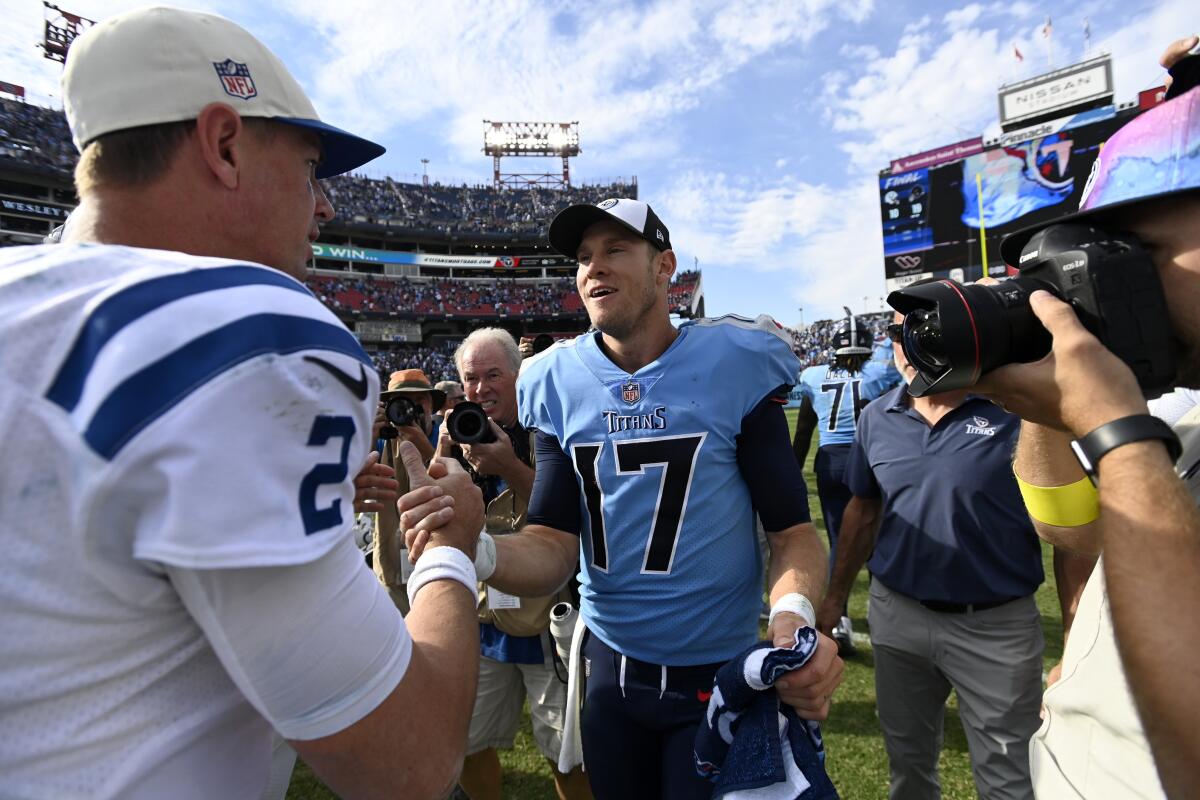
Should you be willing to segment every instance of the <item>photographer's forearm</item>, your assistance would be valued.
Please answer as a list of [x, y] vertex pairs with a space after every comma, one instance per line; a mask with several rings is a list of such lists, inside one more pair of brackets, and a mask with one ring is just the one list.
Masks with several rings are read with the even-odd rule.
[[579, 537], [543, 526], [528, 525], [519, 532], [495, 537], [496, 549], [496, 569], [486, 583], [500, 590], [516, 596], [543, 596], [552, 594], [564, 585], [574, 573], [578, 559]]
[[[1026, 483], [1041, 487], [1057, 487], [1070, 485], [1084, 479], [1085, 474], [1070, 448], [1071, 434], [1023, 420], [1015, 454], [1013, 468], [1016, 475]], [[1073, 527], [1063, 527], [1042, 522], [1030, 516], [1040, 538], [1060, 549], [1084, 558], [1097, 556], [1100, 552], [1101, 538], [1099, 524], [1094, 522]]]
[[1158, 442], [1139, 442], [1119, 447], [1105, 456], [1099, 464], [1101, 516], [1105, 577], [1119, 649], [1166, 794], [1171, 797], [1200, 797], [1200, 739], [1194, 735], [1194, 721], [1200, 714], [1200, 682], [1182, 678], [1181, 668], [1200, 661], [1200, 626], [1187, 622], [1192, 610], [1200, 607], [1200, 513], [1182, 481], [1176, 476], [1165, 448]]
[[523, 502], [528, 503], [531, 496], [535, 473], [534, 469], [519, 460], [514, 454], [511, 465], [501, 476], [511, 489]]
[[1045, 487], [1068, 485], [1086, 477], [1070, 448], [1071, 435], [1036, 423], [1022, 421], [1014, 461], [1014, 472], [1027, 483]]

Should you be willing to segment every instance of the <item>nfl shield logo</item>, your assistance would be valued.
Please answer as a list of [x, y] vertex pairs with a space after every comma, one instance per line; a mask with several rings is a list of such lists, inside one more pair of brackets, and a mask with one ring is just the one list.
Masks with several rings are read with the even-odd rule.
[[629, 404], [636, 404], [640, 399], [641, 393], [639, 384], [634, 381], [630, 381], [622, 385], [621, 389], [623, 401]]
[[214, 67], [222, 83], [223, 89], [228, 95], [246, 100], [257, 96], [257, 91], [249, 70], [246, 64], [227, 59], [223, 62], [213, 62]]

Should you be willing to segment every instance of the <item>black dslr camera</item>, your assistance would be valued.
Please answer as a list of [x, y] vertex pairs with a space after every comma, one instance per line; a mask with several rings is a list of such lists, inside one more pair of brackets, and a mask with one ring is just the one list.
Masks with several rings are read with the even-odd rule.
[[392, 439], [398, 436], [397, 427], [413, 425], [424, 430], [425, 422], [425, 416], [423, 407], [412, 399], [403, 395], [396, 395], [386, 402], [385, 409], [385, 415], [392, 425], [381, 428], [380, 437], [384, 439]]
[[1171, 387], [1176, 373], [1176, 342], [1170, 330], [1164, 293], [1154, 264], [1136, 237], [1129, 233], [1110, 233], [1085, 224], [1052, 225], [1035, 234], [1025, 246], [1019, 260], [1020, 275], [994, 286], [964, 285], [946, 279], [892, 292], [886, 301], [904, 316], [902, 346], [908, 361], [919, 372], [908, 388], [911, 395], [920, 396], [973, 386], [982, 374], [1009, 363], [1036, 361], [1050, 352], [1051, 337], [1033, 313], [1028, 300], [1033, 290], [1044, 289], [1070, 304], [1084, 326], [1132, 369], [1146, 397], [1155, 398]]
[[490, 426], [488, 417], [480, 405], [469, 401], [462, 401], [457, 404], [447, 419], [447, 429], [452, 439], [456, 442], [462, 444], [488, 443], [496, 441], [496, 437]]

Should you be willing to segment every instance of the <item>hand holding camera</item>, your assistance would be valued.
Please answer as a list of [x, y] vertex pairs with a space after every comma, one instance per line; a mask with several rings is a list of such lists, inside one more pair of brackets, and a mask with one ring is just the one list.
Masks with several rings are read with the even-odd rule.
[[1128, 233], [1111, 233], [1085, 224], [1052, 225], [1031, 237], [1019, 256], [1019, 276], [999, 284], [964, 286], [948, 279], [892, 292], [887, 302], [904, 315], [902, 342], [905, 355], [918, 374], [909, 386], [910, 395], [919, 396], [975, 386], [982, 375], [1009, 363], [1038, 361], [1051, 352], [1052, 339], [1045, 320], [1031, 304], [1031, 295], [1040, 289], [1067, 303], [1082, 328], [1131, 369], [1145, 397], [1156, 397], [1173, 385], [1176, 373], [1176, 344], [1170, 328], [1165, 298], [1155, 265], [1136, 237]]

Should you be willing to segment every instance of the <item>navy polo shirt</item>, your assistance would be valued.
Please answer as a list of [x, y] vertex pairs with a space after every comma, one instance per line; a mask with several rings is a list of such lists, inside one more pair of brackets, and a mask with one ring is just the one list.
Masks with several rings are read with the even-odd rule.
[[1033, 593], [1044, 579], [1039, 542], [1012, 474], [1011, 459], [1019, 430], [1019, 419], [984, 398], [971, 396], [932, 427], [911, 407], [904, 383], [871, 403], [861, 414], [846, 470], [846, 483], [857, 497], [882, 498], [882, 517], [874, 550], [867, 564], [871, 574], [891, 589], [916, 599], [961, 603], [985, 603], [1022, 597]]

